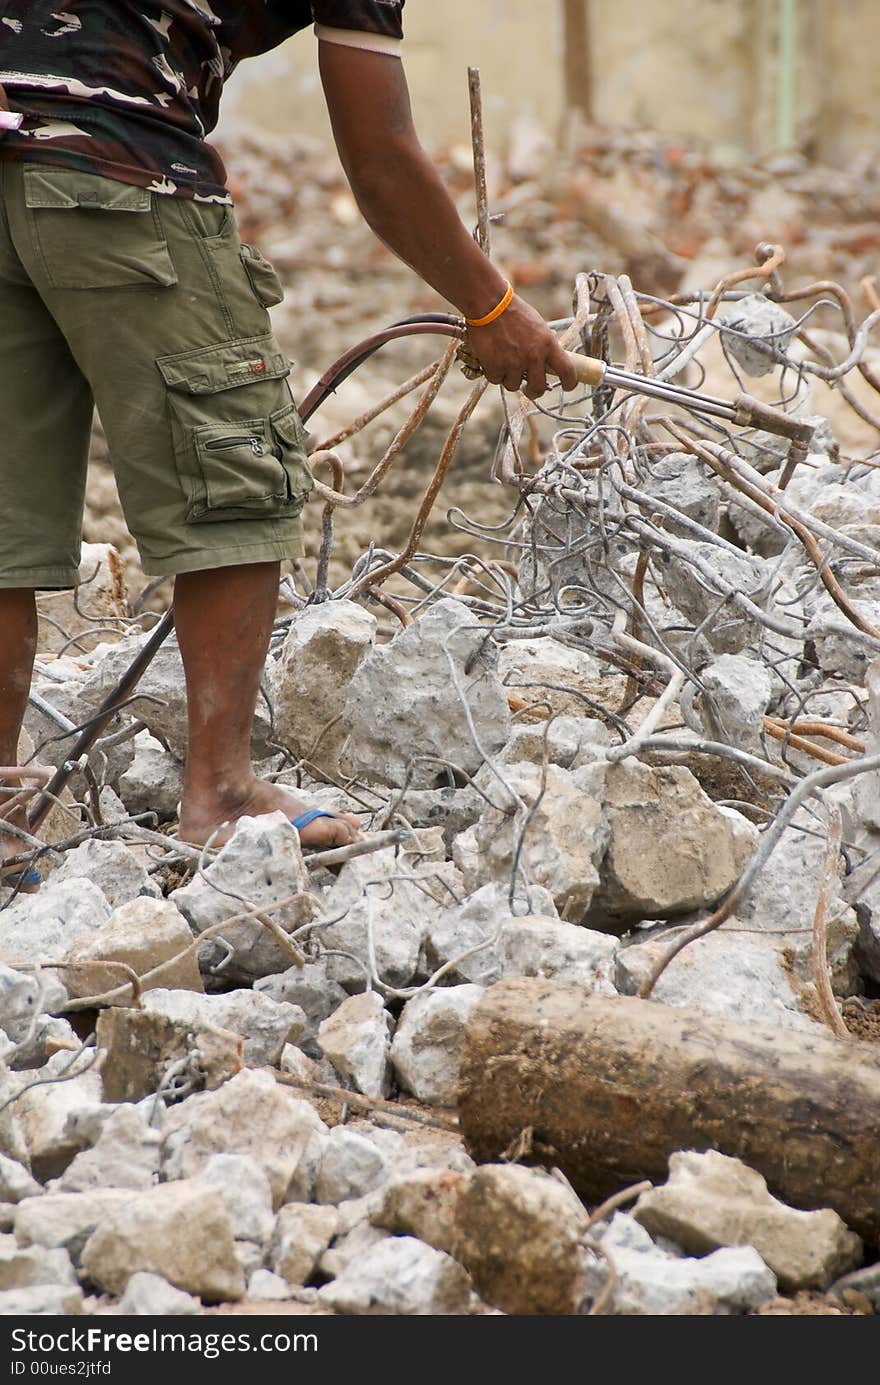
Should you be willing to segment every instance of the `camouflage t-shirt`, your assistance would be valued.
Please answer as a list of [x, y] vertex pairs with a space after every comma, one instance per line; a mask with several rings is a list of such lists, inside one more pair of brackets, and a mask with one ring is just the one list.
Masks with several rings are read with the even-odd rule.
[[0, 79], [12, 109], [25, 115], [21, 131], [0, 135], [0, 159], [39, 161], [97, 173], [161, 193], [212, 201], [229, 201], [223, 162], [205, 138], [215, 127], [224, 83], [240, 60], [273, 48], [314, 21], [319, 38], [394, 53], [402, 40], [403, 0], [154, 0], [0, 0]]

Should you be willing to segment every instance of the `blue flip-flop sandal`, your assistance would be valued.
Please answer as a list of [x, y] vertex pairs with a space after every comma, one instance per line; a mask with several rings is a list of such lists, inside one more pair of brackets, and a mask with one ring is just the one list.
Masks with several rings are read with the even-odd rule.
[[36, 869], [31, 868], [25, 871], [13, 871], [0, 875], [0, 884], [9, 889], [28, 890], [42, 884], [42, 877]]
[[337, 819], [337, 814], [329, 811], [318, 809], [311, 809], [291, 819], [291, 824], [299, 833], [314, 821], [321, 818], [326, 818]]

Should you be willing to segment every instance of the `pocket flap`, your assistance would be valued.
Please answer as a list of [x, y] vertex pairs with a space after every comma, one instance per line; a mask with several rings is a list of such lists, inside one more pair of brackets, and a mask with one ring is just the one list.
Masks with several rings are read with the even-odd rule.
[[120, 183], [112, 179], [73, 170], [39, 166], [32, 166], [24, 171], [25, 202], [27, 207], [35, 209], [56, 209], [87, 208], [112, 211], [145, 212], [150, 211], [151, 197], [148, 189]]
[[290, 374], [291, 364], [279, 349], [274, 337], [270, 335], [230, 342], [158, 359], [157, 365], [168, 388], [195, 395], [213, 393], [262, 380], [283, 378]]

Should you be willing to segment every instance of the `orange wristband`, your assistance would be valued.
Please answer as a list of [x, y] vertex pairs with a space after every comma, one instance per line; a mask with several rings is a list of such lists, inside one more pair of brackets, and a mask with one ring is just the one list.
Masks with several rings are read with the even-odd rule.
[[503, 297], [496, 307], [488, 314], [483, 317], [475, 319], [465, 318], [466, 326], [471, 327], [481, 327], [489, 325], [500, 317], [510, 305], [514, 296], [513, 286], [508, 281], [506, 291]]

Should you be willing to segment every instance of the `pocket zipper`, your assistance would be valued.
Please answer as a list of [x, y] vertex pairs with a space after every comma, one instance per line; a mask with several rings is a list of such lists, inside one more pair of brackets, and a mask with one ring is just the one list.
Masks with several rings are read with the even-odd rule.
[[245, 445], [249, 446], [255, 457], [262, 457], [266, 455], [268, 450], [262, 439], [254, 435], [234, 436], [208, 441], [205, 445], [207, 451], [223, 450], [232, 447]]

